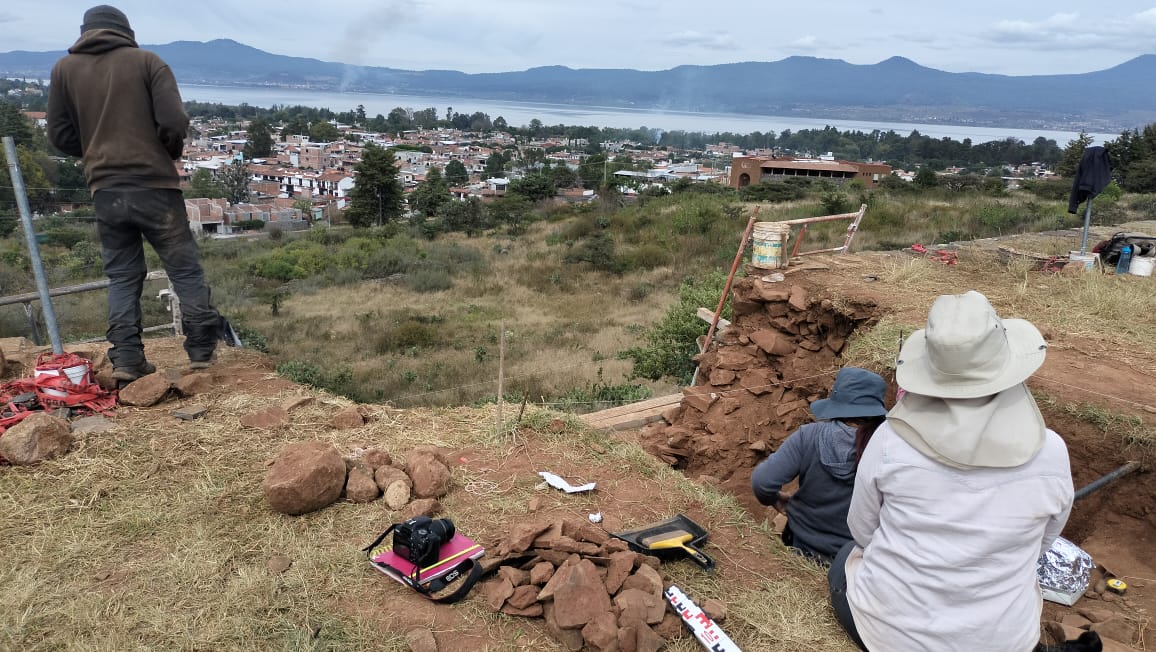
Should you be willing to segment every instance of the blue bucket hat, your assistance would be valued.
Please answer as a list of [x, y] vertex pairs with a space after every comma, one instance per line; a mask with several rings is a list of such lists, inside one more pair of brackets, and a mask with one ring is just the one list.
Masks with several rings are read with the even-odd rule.
[[812, 412], [817, 419], [865, 418], [883, 416], [888, 413], [884, 405], [884, 398], [887, 388], [887, 382], [877, 374], [861, 368], [845, 367], [838, 372], [833, 386], [828, 398], [815, 401], [810, 406]]

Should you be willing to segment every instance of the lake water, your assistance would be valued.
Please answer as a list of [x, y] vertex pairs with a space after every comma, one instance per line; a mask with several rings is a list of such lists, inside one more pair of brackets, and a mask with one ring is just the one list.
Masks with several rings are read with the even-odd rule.
[[[702, 113], [505, 101], [457, 97], [453, 98], [382, 94], [329, 92], [286, 88], [201, 86], [185, 84], [181, 86], [182, 99], [231, 105], [247, 104], [266, 108], [276, 105], [299, 105], [329, 109], [338, 112], [353, 110], [359, 104], [364, 105], [367, 115], [388, 115], [392, 109], [400, 107], [418, 110], [435, 107], [442, 116], [451, 105], [456, 113], [471, 114], [480, 111], [495, 119], [501, 115], [512, 126], [524, 126], [535, 118], [547, 125], [559, 124], [633, 129], [645, 126], [654, 129], [710, 133], [729, 132], [743, 134], [759, 131], [780, 133], [785, 130], [821, 129], [829, 125], [841, 131], [893, 130], [900, 135], [908, 135], [914, 130], [935, 138], [947, 137], [960, 142], [969, 137], [974, 144], [1015, 137], [1029, 144], [1040, 136], [1054, 140], [1062, 147], [1077, 136], [1077, 132], [1039, 130], [1008, 127], [980, 127], [814, 118], [766, 116], [718, 113]], [[1093, 134], [1098, 144], [1117, 138], [1116, 134]]]

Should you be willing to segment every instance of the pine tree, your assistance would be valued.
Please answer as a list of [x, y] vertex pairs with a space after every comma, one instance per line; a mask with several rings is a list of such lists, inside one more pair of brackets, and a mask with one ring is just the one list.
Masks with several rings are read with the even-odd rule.
[[410, 194], [410, 203], [413, 209], [427, 217], [432, 217], [438, 214], [440, 207], [447, 202], [451, 201], [448, 184], [437, 167], [429, 169], [426, 179]]
[[1081, 131], [1075, 140], [1069, 141], [1063, 152], [1062, 157], [1057, 166], [1057, 172], [1060, 176], [1069, 177], [1074, 176], [1082, 159], [1085, 149], [1094, 142], [1094, 138], [1085, 132]]
[[369, 143], [363, 150], [362, 160], [355, 169], [355, 184], [351, 194], [351, 203], [345, 214], [350, 224], [357, 227], [365, 227], [384, 224], [398, 219], [402, 215], [403, 197], [403, 188], [398, 176], [399, 169], [392, 151]]
[[255, 119], [250, 124], [247, 132], [248, 138], [244, 151], [246, 159], [263, 158], [269, 156], [273, 149], [274, 143], [270, 126], [268, 122], [262, 119]]
[[31, 146], [35, 131], [33, 125], [16, 104], [0, 99], [0, 136], [11, 136], [17, 145]]
[[455, 159], [449, 162], [445, 168], [445, 178], [450, 185], [455, 186], [462, 186], [469, 182], [469, 174], [463, 163], [459, 160]]

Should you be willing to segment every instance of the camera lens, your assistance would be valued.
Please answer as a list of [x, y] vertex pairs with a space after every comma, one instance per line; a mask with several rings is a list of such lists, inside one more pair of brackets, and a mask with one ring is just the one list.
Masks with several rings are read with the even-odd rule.
[[442, 543], [448, 542], [455, 534], [455, 529], [454, 525], [450, 519], [432, 519], [428, 526], [430, 531], [436, 535], [440, 539]]

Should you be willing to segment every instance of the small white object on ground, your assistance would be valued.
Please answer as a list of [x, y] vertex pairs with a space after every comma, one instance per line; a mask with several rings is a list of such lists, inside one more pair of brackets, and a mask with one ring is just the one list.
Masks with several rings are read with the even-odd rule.
[[550, 486], [568, 493], [579, 493], [594, 490], [596, 483], [592, 482], [579, 486], [574, 486], [561, 477], [550, 472], [543, 471], [538, 473]]
[[589, 513], [588, 518], [591, 522], [596, 524], [601, 522], [603, 520], [602, 516], [600, 512], [596, 513]]

